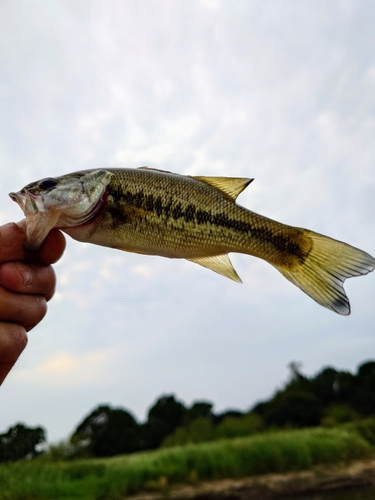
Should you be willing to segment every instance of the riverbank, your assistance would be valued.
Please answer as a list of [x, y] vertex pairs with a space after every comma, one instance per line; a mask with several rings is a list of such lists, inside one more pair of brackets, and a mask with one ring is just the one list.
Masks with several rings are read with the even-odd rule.
[[[104, 499], [119, 500], [138, 494], [142, 497], [141, 492], [151, 492], [151, 499], [168, 495], [176, 499], [187, 499], [191, 498], [232, 500], [255, 498], [271, 498], [276, 495], [310, 491], [328, 484], [345, 485], [372, 484], [375, 456], [374, 437], [374, 421], [364, 421], [340, 428], [310, 428], [295, 430], [282, 430], [245, 437], [188, 445], [108, 458], [97, 458], [53, 462], [47, 454], [36, 459], [0, 464], [0, 500], [16, 499], [21, 500], [95, 500]], [[361, 472], [352, 464], [361, 462], [365, 465]], [[349, 464], [345, 470], [332, 464]]]
[[295, 496], [302, 495], [344, 490], [356, 487], [375, 486], [375, 459], [371, 459], [333, 465], [315, 466], [310, 470], [277, 474], [268, 474], [238, 479], [227, 479], [212, 481], [205, 481], [190, 485], [173, 486], [169, 487], [165, 479], [161, 478], [158, 483], [148, 485], [150, 489], [155, 489], [159, 491], [148, 491], [127, 498], [127, 500], [165, 500], [166, 496], [171, 500], [270, 500], [290, 496]]

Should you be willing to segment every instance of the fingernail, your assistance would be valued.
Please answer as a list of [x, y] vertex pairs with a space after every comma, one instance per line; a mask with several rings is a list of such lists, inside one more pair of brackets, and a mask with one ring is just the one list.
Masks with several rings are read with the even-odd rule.
[[22, 272], [23, 279], [24, 283], [25, 286], [29, 286], [32, 282], [32, 273], [26, 270]]
[[32, 283], [33, 279], [33, 275], [31, 271], [26, 265], [16, 261], [15, 264], [19, 271], [21, 275], [23, 283], [24, 286], [28, 286]]

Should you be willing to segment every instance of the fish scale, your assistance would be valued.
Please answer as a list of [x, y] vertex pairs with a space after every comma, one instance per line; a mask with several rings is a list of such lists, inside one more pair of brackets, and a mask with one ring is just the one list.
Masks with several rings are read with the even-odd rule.
[[[114, 176], [107, 189], [108, 195], [108, 206], [107, 211], [98, 222], [98, 226], [109, 225], [122, 235], [123, 242], [132, 242], [131, 232], [134, 228], [134, 239], [139, 243], [140, 239], [139, 235], [144, 235], [146, 242], [140, 251], [152, 251], [159, 255], [181, 258], [205, 256], [232, 251], [265, 256], [276, 261], [285, 260], [286, 255], [295, 255], [303, 259], [303, 252], [300, 246], [294, 241], [292, 232], [287, 226], [265, 218], [237, 205], [227, 198], [224, 193], [214, 189], [209, 185], [190, 178], [183, 178], [185, 186], [176, 185], [175, 180], [172, 176], [164, 179], [159, 185], [156, 181], [152, 191], [139, 191], [139, 186], [145, 183], [145, 174], [140, 170], [135, 170], [129, 176], [127, 171], [113, 171]], [[155, 247], [153, 239], [165, 242], [162, 246]], [[192, 256], [189, 252], [192, 247], [199, 253]], [[177, 253], [171, 256], [171, 244]], [[299, 230], [294, 229], [295, 238]], [[148, 184], [152, 184], [152, 180], [148, 179]], [[134, 227], [129, 227], [133, 221]]]
[[26, 217], [26, 248], [36, 250], [53, 227], [59, 228], [76, 240], [143, 254], [188, 259], [235, 281], [241, 281], [229, 260], [228, 253], [237, 252], [261, 258], [271, 264], [290, 281], [320, 304], [340, 314], [350, 314], [350, 304], [343, 287], [346, 278], [366, 274], [375, 268], [375, 259], [365, 252], [349, 245], [306, 229], [289, 226], [255, 213], [235, 203], [236, 198], [253, 180], [246, 178], [187, 176], [142, 167], [138, 169], [105, 169], [74, 172], [60, 177], [43, 179], [28, 185], [17, 193], [10, 193], [11, 198], [19, 204]]

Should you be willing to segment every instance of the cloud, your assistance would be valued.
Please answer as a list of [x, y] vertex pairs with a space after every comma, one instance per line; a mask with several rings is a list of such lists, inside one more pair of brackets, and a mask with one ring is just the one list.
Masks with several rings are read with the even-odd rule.
[[91, 385], [100, 380], [109, 365], [115, 357], [115, 352], [111, 349], [89, 352], [80, 355], [76, 355], [62, 351], [53, 353], [49, 358], [39, 362], [31, 367], [22, 369], [17, 372], [14, 378], [14, 382], [19, 385], [39, 386], [39, 390], [43, 387], [49, 389], [54, 387], [57, 389], [82, 387]]
[[[33, 180], [87, 168], [143, 165], [191, 175], [230, 175], [256, 178], [238, 199], [241, 205], [275, 219], [328, 234], [374, 253], [375, 165], [374, 61], [375, 29], [372, 2], [273, 2], [224, 2], [217, 0], [114, 2], [99, 0], [90, 3], [60, 0], [29, 5], [3, 1], [0, 8], [0, 182], [1, 200], [0, 222], [22, 218], [19, 209], [7, 196]], [[223, 408], [227, 406], [249, 407], [253, 399], [268, 395], [285, 376], [285, 368], [292, 359], [302, 360], [310, 373], [327, 363], [350, 369], [371, 351], [374, 321], [373, 292], [374, 276], [350, 280], [347, 286], [353, 307], [352, 317], [343, 320], [316, 305], [268, 265], [248, 256], [230, 256], [244, 283], [242, 287], [191, 263], [131, 254], [74, 242], [69, 237], [65, 254], [56, 267], [57, 293], [44, 320], [30, 335], [30, 343], [10, 376], [2, 405], [26, 415], [34, 402], [22, 405], [22, 386], [34, 395], [37, 383], [40, 401], [55, 391], [64, 408], [74, 402], [74, 415], [84, 411], [81, 394], [90, 394], [84, 402], [93, 406], [100, 400], [113, 400], [141, 414], [152, 399], [169, 388], [186, 400], [204, 395]], [[64, 412], [51, 407], [47, 410], [55, 415], [50, 433], [60, 439]], [[5, 409], [0, 416], [2, 428], [13, 423]], [[35, 416], [43, 425], [45, 412]]]

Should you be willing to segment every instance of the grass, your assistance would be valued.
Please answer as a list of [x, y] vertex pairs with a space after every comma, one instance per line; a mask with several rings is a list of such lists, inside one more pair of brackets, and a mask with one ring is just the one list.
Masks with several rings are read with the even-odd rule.
[[52, 463], [42, 459], [0, 465], [0, 500], [117, 500], [143, 489], [166, 489], [168, 484], [194, 482], [201, 480], [248, 476], [272, 472], [283, 472], [306, 469], [314, 465], [369, 457], [375, 454], [374, 443], [370, 443], [364, 430], [365, 425], [359, 430], [353, 427], [331, 428], [327, 429], [320, 428], [274, 432], [260, 435], [185, 446], [104, 459], [81, 460], [72, 462]]

